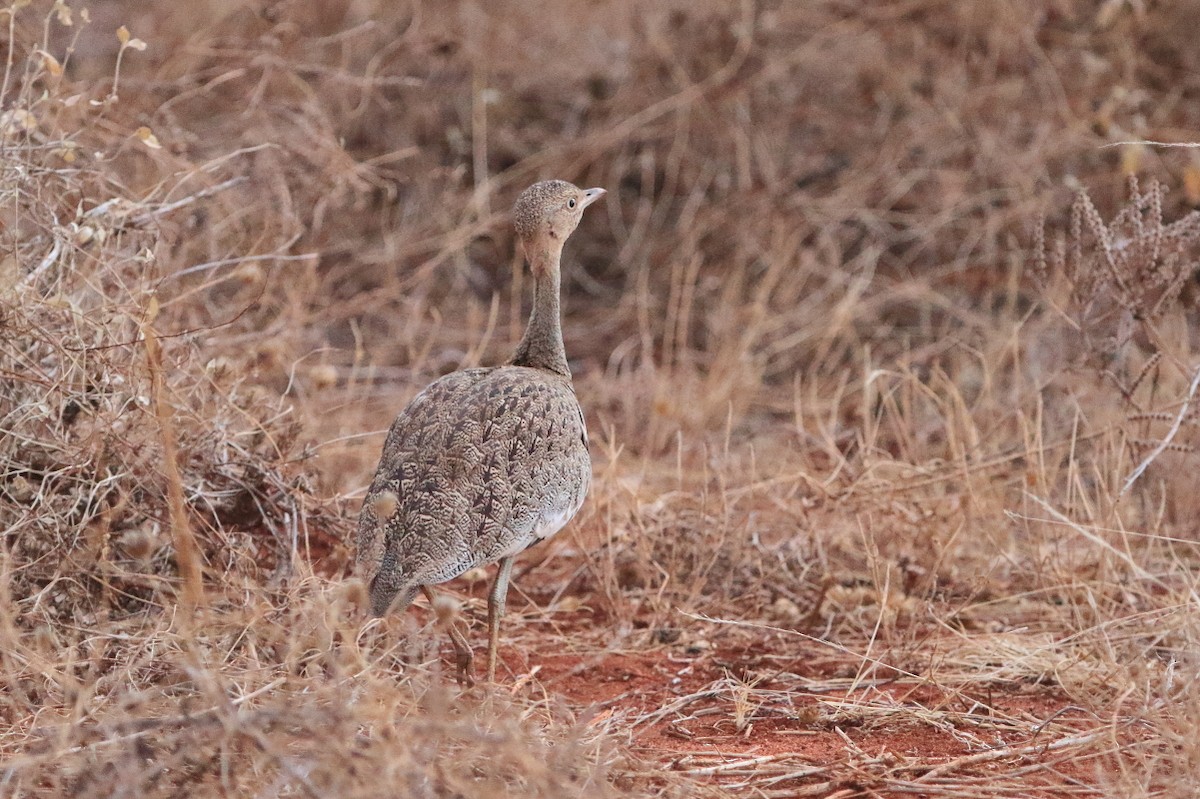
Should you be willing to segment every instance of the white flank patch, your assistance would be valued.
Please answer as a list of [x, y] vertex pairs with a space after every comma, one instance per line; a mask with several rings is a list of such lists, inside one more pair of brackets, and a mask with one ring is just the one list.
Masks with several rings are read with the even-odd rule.
[[498, 559], [516, 555], [539, 541], [549, 538], [562, 529], [578, 511], [583, 502], [579, 502], [573, 506], [550, 510], [542, 516], [532, 530], [529, 537], [514, 541], [499, 554], [494, 557]]

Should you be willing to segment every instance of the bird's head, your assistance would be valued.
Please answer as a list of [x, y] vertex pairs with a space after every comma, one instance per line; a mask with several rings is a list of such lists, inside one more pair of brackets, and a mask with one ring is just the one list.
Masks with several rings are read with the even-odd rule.
[[604, 195], [606, 191], [601, 188], [581, 189], [568, 182], [559, 180], [550, 180], [533, 184], [520, 195], [514, 207], [513, 214], [515, 228], [522, 247], [532, 261], [540, 251], [560, 252], [564, 241], [576, 228], [586, 207]]

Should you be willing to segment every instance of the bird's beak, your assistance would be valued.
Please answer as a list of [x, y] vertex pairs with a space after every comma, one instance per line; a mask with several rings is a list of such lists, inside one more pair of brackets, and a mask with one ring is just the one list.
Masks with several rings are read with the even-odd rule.
[[584, 191], [584, 195], [581, 207], [581, 210], [585, 208], [606, 194], [606, 190], [602, 188], [592, 188]]

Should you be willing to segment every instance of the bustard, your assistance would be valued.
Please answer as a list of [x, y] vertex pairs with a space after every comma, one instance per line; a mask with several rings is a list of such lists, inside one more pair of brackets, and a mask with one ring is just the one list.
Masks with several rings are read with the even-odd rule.
[[[556, 533], [578, 512], [592, 479], [584, 417], [575, 395], [565, 353], [560, 321], [560, 263], [563, 246], [587, 207], [606, 193], [600, 188], [584, 190], [562, 180], [535, 183], [520, 195], [512, 212], [519, 244], [534, 276], [533, 307], [525, 333], [511, 360], [500, 366], [460, 370], [438, 379], [414, 398], [393, 422], [385, 441], [379, 466], [365, 499], [359, 519], [357, 569], [368, 586], [371, 610], [376, 615], [406, 608], [420, 590], [434, 603], [432, 587], [478, 566], [499, 562], [488, 600], [488, 681], [495, 679], [499, 627], [515, 555]], [[472, 654], [463, 634], [451, 624], [447, 625], [456, 653], [459, 680], [471, 684]]]

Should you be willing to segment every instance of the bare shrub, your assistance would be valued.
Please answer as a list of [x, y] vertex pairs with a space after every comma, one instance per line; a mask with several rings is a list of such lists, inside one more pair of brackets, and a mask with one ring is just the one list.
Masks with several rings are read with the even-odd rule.
[[[162, 607], [174, 601], [179, 554], [167, 498], [175, 479], [208, 574], [288, 572], [298, 555], [332, 556], [330, 532], [340, 528], [330, 506], [306, 495], [297, 421], [286, 402], [269, 396], [229, 369], [220, 353], [208, 349], [207, 327], [185, 327], [188, 315], [177, 311], [188, 299], [163, 284], [160, 218], [181, 207], [203, 208], [209, 191], [171, 199], [134, 197], [120, 188], [100, 153], [88, 152], [86, 144], [103, 135], [103, 116], [111, 96], [96, 98], [63, 80], [61, 65], [43, 50], [7, 71], [12, 120], [24, 120], [5, 133], [0, 183], [6, 272], [0, 290], [0, 356], [5, 376], [0, 393], [0, 523], [5, 529], [6, 570], [26, 621], [51, 616], [88, 620]], [[149, 129], [126, 133], [130, 147], [160, 147]], [[164, 467], [164, 445], [174, 450], [172, 468]], [[141, 46], [126, 34], [121, 50]], [[316, 541], [309, 540], [309, 522], [317, 523]], [[48, 26], [64, 18], [52, 10]]]
[[[1129, 201], [1106, 223], [1087, 194], [1080, 191], [1071, 207], [1069, 237], [1058, 241], [1047, 260], [1042, 225], [1037, 228], [1035, 276], [1081, 339], [1082, 350], [1102, 369], [1124, 356], [1135, 342], [1155, 357], [1183, 355], [1178, 346], [1196, 342], [1176, 341], [1169, 331], [1160, 330], [1167, 317], [1180, 314], [1192, 315], [1191, 303], [1181, 299], [1197, 280], [1200, 264], [1196, 243], [1200, 240], [1200, 212], [1193, 211], [1168, 224], [1163, 219], [1163, 188], [1156, 180], [1142, 193], [1136, 177], [1129, 177]], [[1126, 396], [1133, 393], [1144, 374], [1135, 375], [1131, 385], [1118, 384]]]

